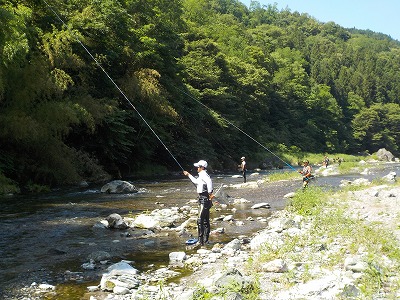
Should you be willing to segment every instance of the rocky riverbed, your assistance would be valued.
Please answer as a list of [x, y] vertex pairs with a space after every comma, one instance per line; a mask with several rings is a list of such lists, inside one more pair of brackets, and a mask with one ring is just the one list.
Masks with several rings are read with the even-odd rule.
[[[395, 299], [400, 297], [398, 268], [399, 261], [384, 254], [371, 260], [367, 240], [355, 245], [339, 236], [335, 237], [328, 234], [315, 236], [318, 224], [314, 217], [303, 216], [286, 209], [271, 213], [263, 220], [248, 219], [241, 222], [264, 222], [266, 227], [252, 236], [240, 236], [226, 243], [216, 243], [217, 237], [211, 244], [199, 249], [194, 249], [189, 246], [183, 251], [169, 253], [169, 264], [148, 272], [138, 272], [133, 261], [122, 261], [110, 265], [106, 257], [98, 257], [88, 261], [86, 267], [101, 268], [103, 274], [101, 280], [88, 287], [84, 299], [96, 300], [111, 299], [208, 299], [287, 299]], [[382, 231], [393, 233], [395, 245], [390, 246], [400, 249], [399, 233], [400, 189], [397, 185], [395, 176], [386, 178], [381, 184], [371, 185], [370, 180], [363, 180], [341, 183], [348, 186], [364, 185], [340, 194], [340, 200], [334, 194], [329, 201], [342, 203], [338, 207], [346, 207], [345, 216], [372, 228], [382, 228]], [[42, 283], [26, 287], [25, 295], [30, 295], [28, 299], [55, 299], [55, 286]], [[246, 197], [265, 191], [268, 182], [252, 182], [239, 188]], [[373, 285], [378, 283], [360, 280], [368, 276], [374, 271], [380, 286], [372, 295], [366, 296], [367, 284]], [[214, 237], [223, 233], [223, 228], [214, 228]], [[190, 214], [191, 208], [178, 207], [176, 212], [186, 211]], [[247, 200], [236, 191], [235, 196], [238, 201]], [[184, 227], [181, 223], [179, 231], [184, 232], [185, 226], [190, 226], [188, 222]], [[335, 205], [329, 206], [325, 209], [337, 209]], [[327, 266], [326, 261], [335, 261]], [[293, 197], [292, 192], [285, 197]], [[335, 172], [332, 165], [329, 171]], [[238, 222], [232, 218], [231, 223]], [[129, 224], [130, 220], [124, 220]]]

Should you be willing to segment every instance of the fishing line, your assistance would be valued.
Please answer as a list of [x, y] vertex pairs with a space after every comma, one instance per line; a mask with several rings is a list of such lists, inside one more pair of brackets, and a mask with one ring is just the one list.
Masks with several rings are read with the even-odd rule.
[[194, 100], [200, 104], [204, 107], [220, 116], [222, 119], [242, 133], [259, 145], [270, 153], [275, 157], [285, 164], [293, 170], [297, 172], [297, 170], [292, 166], [288, 163], [286, 162], [273, 152], [269, 149], [263, 145], [254, 138], [247, 133], [231, 122], [215, 111], [197, 99], [191, 95], [180, 89], [179, 88], [180, 91]]
[[146, 120], [140, 113], [132, 103], [126, 95], [115, 82], [107, 72], [97, 60], [85, 46], [73, 33], [68, 27], [66, 23], [64, 21], [52, 7], [48, 4], [46, 0], [42, 0], [53, 13], [57, 18], [67, 29], [72, 35], [75, 39], [83, 48], [112, 83], [128, 103], [135, 111], [151, 131], [168, 152], [178, 165], [181, 169], [183, 172], [183, 168], [172, 153], [157, 134]]
[[[146, 120], [136, 108], [125, 94], [108, 73], [97, 60], [80, 40], [73, 34], [64, 21], [54, 9], [50, 6], [46, 0], [43, 1], [56, 17], [70, 32], [75, 39], [82, 47], [111, 82], [120, 93], [127, 102], [135, 111], [146, 125], [159, 141], [167, 151], [181, 169], [184, 170], [183, 168], [169, 149]], [[263, 145], [254, 138], [234, 124], [222, 116], [221, 117], [222, 119], [252, 140], [275, 157], [292, 169], [296, 171], [296, 169], [294, 168], [269, 149]], [[191, 95], [182, 90], [179, 89], [180, 91], [188, 96], [209, 110], [219, 115], [219, 114], [207, 106]]]

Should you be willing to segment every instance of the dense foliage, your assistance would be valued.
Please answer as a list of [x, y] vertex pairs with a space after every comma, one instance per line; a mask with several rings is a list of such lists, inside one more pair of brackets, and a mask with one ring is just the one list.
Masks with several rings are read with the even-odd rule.
[[[151, 131], [149, 125], [183, 166], [201, 158], [209, 160], [214, 169], [234, 167], [242, 155], [262, 158], [264, 150], [239, 131], [236, 126], [273, 151], [294, 148], [305, 151], [353, 153], [366, 150], [373, 152], [382, 146], [399, 155], [400, 101], [400, 43], [383, 34], [344, 28], [332, 22], [322, 23], [306, 14], [277, 9], [276, 5], [262, 6], [254, 0], [249, 8], [235, 0], [4, 0], [0, 7], [0, 182], [9, 184], [14, 181], [25, 187], [30, 184], [55, 185], [74, 183], [84, 179], [92, 181], [135, 174], [159, 165], [179, 172], [179, 165]], [[99, 66], [100, 64], [114, 81], [115, 86]]]

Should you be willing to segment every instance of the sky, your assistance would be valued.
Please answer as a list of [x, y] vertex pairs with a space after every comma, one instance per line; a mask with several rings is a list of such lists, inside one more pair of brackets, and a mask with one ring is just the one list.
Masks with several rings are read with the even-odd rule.
[[[278, 10], [289, 8], [293, 12], [306, 13], [313, 17], [319, 21], [324, 23], [332, 21], [341, 26], [346, 28], [367, 29], [377, 32], [386, 34], [399, 41], [400, 41], [400, 0], [270, 0], [257, 0], [262, 5], [275, 4], [276, 2]], [[251, 0], [239, 0], [249, 8]]]

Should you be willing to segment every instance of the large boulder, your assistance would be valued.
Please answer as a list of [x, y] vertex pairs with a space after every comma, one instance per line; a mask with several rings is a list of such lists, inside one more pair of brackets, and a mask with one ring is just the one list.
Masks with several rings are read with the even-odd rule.
[[130, 183], [126, 181], [119, 180], [115, 180], [106, 184], [101, 188], [101, 192], [104, 193], [136, 193], [139, 191], [138, 190], [135, 186]]
[[378, 150], [376, 154], [377, 154], [378, 159], [382, 161], [392, 161], [394, 159], [394, 155], [389, 151], [384, 148], [382, 148]]
[[121, 292], [122, 289], [136, 289], [139, 287], [140, 283], [139, 275], [139, 271], [125, 262], [122, 261], [112, 265], [107, 269], [107, 273], [104, 273], [101, 280], [100, 285], [101, 290], [106, 291]]
[[109, 215], [106, 219], [108, 223], [108, 228], [122, 229], [126, 229], [130, 226], [128, 226], [120, 215], [116, 213], [112, 213], [114, 214]]

